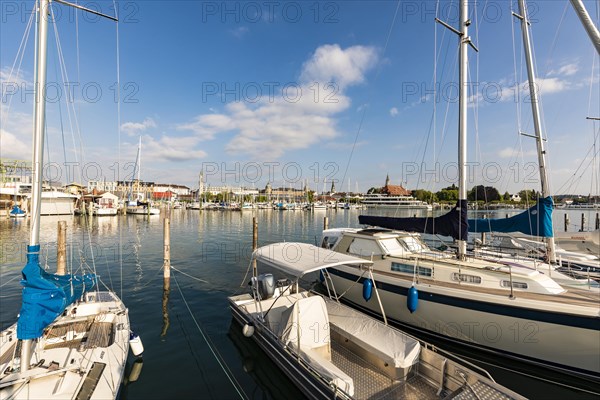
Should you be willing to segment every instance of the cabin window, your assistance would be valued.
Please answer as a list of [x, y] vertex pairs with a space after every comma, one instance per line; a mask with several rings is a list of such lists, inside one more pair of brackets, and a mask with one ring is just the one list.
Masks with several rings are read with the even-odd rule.
[[[397, 272], [412, 274], [414, 273], [414, 265], [404, 264], [393, 262], [391, 264], [391, 270]], [[432, 268], [422, 267], [418, 266], [417, 269], [417, 273], [419, 276], [432, 277]]]
[[[520, 289], [526, 289], [528, 288], [528, 284], [524, 282], [519, 282], [513, 281], [512, 284], [513, 288]], [[502, 280], [501, 282], [501, 286], [503, 287], [510, 288], [510, 280]]]
[[458, 281], [467, 283], [480, 284], [481, 284], [482, 280], [481, 277], [473, 275], [458, 273], [452, 273], [451, 278], [454, 281]]
[[368, 240], [357, 238], [355, 238], [351, 244], [349, 248], [349, 253], [351, 254], [370, 257], [371, 255], [378, 256], [383, 255], [382, 251], [377, 244], [376, 240]]
[[403, 254], [404, 252], [402, 247], [396, 238], [391, 238], [387, 239], [383, 239], [379, 240], [379, 242], [381, 246], [387, 254]]

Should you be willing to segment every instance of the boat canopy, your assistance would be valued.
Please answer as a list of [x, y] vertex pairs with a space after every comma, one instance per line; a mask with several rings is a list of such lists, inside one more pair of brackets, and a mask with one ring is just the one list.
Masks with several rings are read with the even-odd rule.
[[469, 228], [469, 232], [498, 232], [502, 233], [519, 232], [529, 235], [543, 237], [553, 237], [552, 220], [553, 201], [550, 196], [545, 198], [540, 198], [535, 205], [522, 213], [516, 215], [509, 218], [495, 219], [468, 219]]
[[331, 267], [342, 265], [371, 265], [371, 261], [343, 254], [305, 243], [288, 242], [286, 243], [276, 243], [258, 248], [253, 254], [253, 258], [271, 267], [296, 277], [300, 277], [308, 273]]
[[95, 275], [89, 274], [81, 276], [48, 274], [39, 266], [39, 257], [40, 245], [28, 246], [27, 263], [22, 271], [23, 299], [17, 325], [17, 337], [22, 340], [38, 338], [42, 336], [43, 330], [59, 316], [63, 313], [66, 307], [81, 297], [84, 292], [92, 288], [95, 283]]
[[359, 215], [359, 221], [360, 224], [405, 231], [422, 233], [435, 234], [466, 240], [468, 234], [467, 217], [467, 200], [459, 200], [454, 208], [447, 213], [439, 217], [434, 218], [426, 217], [411, 217], [407, 218]]

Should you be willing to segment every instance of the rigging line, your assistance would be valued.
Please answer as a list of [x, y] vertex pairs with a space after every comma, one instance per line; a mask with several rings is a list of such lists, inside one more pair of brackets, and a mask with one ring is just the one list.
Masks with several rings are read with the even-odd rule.
[[[68, 74], [65, 60], [60, 41], [60, 36], [57, 24], [53, 24], [59, 63], [61, 67], [61, 73], [63, 82], [68, 82]], [[81, 231], [84, 243], [87, 234], [87, 242], [91, 244], [92, 242], [91, 232], [92, 226], [92, 222], [88, 216], [88, 212], [84, 212], [84, 219], [89, 229]], [[92, 246], [90, 246], [90, 251], [92, 267], [92, 270], [96, 277], [96, 284], [98, 284], [98, 275], [96, 267], [96, 261]], [[74, 152], [74, 155], [76, 163], [80, 167], [76, 170], [79, 171], [79, 177], [83, 178], [83, 165], [80, 164], [78, 159], [77, 152]], [[69, 122], [71, 126], [71, 134], [74, 142], [75, 141], [71, 120], [71, 113], [66, 113], [69, 117]], [[78, 130], [77, 116], [73, 107], [73, 114]], [[79, 140], [81, 144], [83, 141], [79, 131]], [[67, 103], [67, 109], [69, 105], [65, 95], [65, 100]], [[54, 14], [52, 10], [52, 16], [54, 19]], [[79, 46], [77, 52], [79, 57]], [[62, 119], [61, 124], [62, 126]]]
[[[354, 140], [342, 178], [342, 181], [340, 187], [343, 187], [346, 177], [358, 140], [359, 136], [361, 132], [367, 109], [366, 105], [362, 111], [361, 116]], [[382, 56], [385, 56], [387, 49], [397, 17], [401, 4], [401, 0], [398, 0], [396, 8], [390, 28], [389, 28], [385, 44], [383, 49]], [[374, 84], [377, 82], [382, 70], [380, 62], [374, 79]], [[371, 93], [372, 96], [372, 90]]]
[[[541, 85], [538, 90], [536, 87], [538, 94], [538, 103], [541, 125], [540, 140], [548, 140], [548, 132], [545, 115], [543, 103], [541, 89]], [[550, 173], [552, 169], [552, 157], [545, 157], [545, 168], [547, 172], [548, 179], [547, 180], [547, 195], [551, 197], [552, 189], [551, 191], [552, 181], [550, 178], [551, 174]], [[531, 45], [531, 50], [533, 61], [533, 67], [535, 71], [538, 71], [537, 64], [537, 60], [535, 48], [535, 42], [533, 29], [530, 29]], [[559, 113], [555, 113], [554, 118], [556, 119]], [[551, 126], [555, 126], [552, 123]], [[536, 146], [537, 149], [537, 143]], [[547, 153], [547, 147], [546, 150]], [[541, 183], [541, 177], [540, 180]]]
[[203, 283], [207, 283], [208, 284], [209, 282], [203, 279], [195, 277], [184, 272], [178, 269], [171, 265], [171, 269], [172, 269], [192, 279], [199, 281]]
[[[422, 160], [424, 160], [429, 142], [429, 137], [431, 136], [432, 128], [433, 127], [433, 158], [434, 166], [438, 159], [436, 155], [437, 133], [437, 103], [439, 94], [438, 89], [438, 80], [437, 75], [438, 63], [438, 59], [441, 55], [442, 49], [446, 49], [442, 65], [442, 75], [439, 80], [439, 81], [443, 81], [444, 72], [448, 61], [448, 51], [447, 46], [437, 46], [437, 23], [434, 23], [434, 69], [432, 78], [433, 88], [433, 98], [432, 123], [430, 120], [430, 126], [426, 137], [422, 141], [417, 152], [416, 151], [414, 160], [415, 162], [421, 153], [421, 148], [423, 148]], [[439, 20], [439, 0], [436, 1], [436, 16]], [[442, 32], [441, 43], [445, 40], [447, 32], [445, 28]], [[433, 186], [433, 182], [429, 181], [428, 189]]]
[[[590, 76], [589, 90], [588, 101], [588, 115], [592, 115], [592, 106], [594, 89], [594, 78], [596, 67], [596, 61], [598, 57], [597, 52], [593, 52], [592, 59], [592, 66]], [[590, 193], [594, 192], [596, 195], [600, 194], [598, 185], [600, 180], [598, 170], [596, 163], [594, 163], [594, 167], [592, 170], [591, 184]], [[595, 149], [597, 143], [595, 135], [595, 130], [596, 122], [593, 122], [592, 128], [593, 145]], [[597, 6], [597, 10], [600, 10], [600, 7]], [[594, 190], [594, 181], [595, 183], [595, 193]], [[596, 179], [594, 179], [594, 174], [595, 176]], [[600, 108], [600, 102], [599, 105]]]
[[[476, 161], [482, 162], [481, 153], [481, 143], [479, 133], [478, 115], [479, 107], [479, 98], [477, 90], [473, 84], [470, 85], [471, 91], [471, 98], [473, 102], [473, 122], [475, 133], [475, 145]], [[470, 79], [471, 77], [471, 70], [470, 66], [467, 66], [469, 79], [470, 82], [479, 82], [480, 64], [480, 60], [479, 53], [476, 52], [475, 57], [475, 80]], [[479, 13], [474, 12], [476, 28], [475, 30], [475, 34], [477, 45], [479, 45], [479, 28], [480, 30]], [[487, 192], [485, 189], [485, 184], [483, 184], [484, 190], [484, 201], [488, 203]], [[483, 13], [488, 2], [486, 0], [482, 10]], [[475, 190], [475, 199], [477, 202], [477, 190]], [[476, 185], [477, 179], [472, 183]], [[486, 177], [482, 176], [482, 180]]]
[[[25, 52], [31, 31], [31, 29], [33, 22], [33, 18], [36, 13], [36, 9], [37, 8], [33, 7], [20, 44], [12, 66], [7, 80], [4, 82], [12, 83], [13, 76], [17, 62], [19, 59], [16, 76], [17, 78], [21, 70], [21, 66], [23, 61]], [[1, 99], [3, 99], [6, 94], [6, 90], [10, 85], [2, 85]], [[6, 114], [8, 114], [10, 110], [12, 102], [13, 96], [11, 96], [7, 106]], [[0, 113], [2, 113], [2, 108], [0, 108]], [[0, 118], [0, 122], [5, 120]]]
[[[595, 149], [591, 146], [586, 154], [582, 159], [579, 165], [576, 170], [566, 182], [559, 188], [558, 193], [561, 193], [561, 190], [569, 183], [571, 179], [574, 179], [577, 175], [580, 169], [583, 165], [584, 163], [587, 159], [590, 153], [590, 152]], [[600, 130], [599, 130], [595, 137], [594, 141], [597, 141], [600, 134]], [[570, 186], [566, 189], [570, 191]], [[569, 193], [565, 193], [563, 194], [567, 194]]]
[[[61, 74], [64, 82], [68, 82], [68, 74], [60, 40], [60, 36], [58, 31], [58, 27], [56, 23], [53, 24], [59, 62], [61, 66]], [[95, 257], [92, 246], [90, 246], [90, 251], [92, 267], [92, 271], [96, 276], [96, 284], [98, 284], [98, 276], [95, 261]], [[91, 244], [92, 242], [91, 234], [92, 224], [85, 224], [89, 227], [86, 231], [82, 230], [82, 234], [85, 242], [85, 234], [87, 231], [87, 242]], [[80, 173], [78, 177], [83, 178], [83, 165], [80, 165], [78, 169]], [[79, 138], [81, 146], [80, 147], [81, 154], [83, 154], [81, 135], [79, 133]], [[77, 156], [77, 152], [75, 152], [76, 165], [79, 164]], [[84, 218], [87, 222], [88, 218], [87, 213], [84, 213]], [[55, 21], [53, 11], [51, 8], [52, 17]], [[75, 115], [75, 120], [77, 124], [77, 119]]]
[[180, 295], [192, 319], [201, 335], [215, 359], [236, 391], [240, 398], [244, 399], [248, 398], [244, 392], [243, 389], [239, 383], [235, 378], [232, 372], [228, 367], [212, 342], [205, 333], [199, 323], [196, 319], [188, 303], [178, 282], [176, 275], [174, 273], [173, 277], [178, 289]]
[[[61, 103], [62, 102], [58, 101], [58, 106], [60, 126], [62, 142], [63, 150], [63, 157], [65, 164], [66, 166], [67, 164], [67, 156], [66, 151], [65, 138], [63, 120]], [[58, 75], [56, 57], [54, 60], [54, 66], [56, 79], [58, 80]], [[67, 184], [71, 182], [69, 179], [69, 172], [68, 167], [66, 171], [66, 176]]]
[[544, 77], [550, 72], [549, 69], [552, 63], [552, 59], [558, 40], [559, 35], [561, 31], [561, 28], [567, 12], [567, 10], [570, 6], [568, 1], [564, 1], [565, 5], [554, 37], [549, 50], [548, 60], [546, 63], [546, 68], [544, 72]]

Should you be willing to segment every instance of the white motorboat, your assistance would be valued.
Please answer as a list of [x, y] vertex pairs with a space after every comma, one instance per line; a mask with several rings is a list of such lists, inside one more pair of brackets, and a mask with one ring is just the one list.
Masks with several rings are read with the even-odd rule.
[[[370, 261], [337, 253], [304, 243], [277, 243], [257, 249], [252, 258], [283, 274], [293, 277], [294, 282], [284, 279], [276, 282], [272, 274], [254, 275], [251, 281], [251, 293], [229, 297], [230, 307], [234, 317], [243, 327], [244, 335], [251, 337], [306, 396], [313, 399], [348, 399], [387, 398], [401, 399], [424, 398], [488, 398], [517, 399], [521, 396], [497, 384], [490, 378], [478, 372], [470, 365], [452, 360], [453, 356], [380, 321], [340, 303], [337, 298], [303, 290], [299, 287], [298, 280], [306, 274], [324, 269], [341, 265], [354, 269], [361, 275], [373, 276]], [[371, 287], [379, 300], [377, 285]]]

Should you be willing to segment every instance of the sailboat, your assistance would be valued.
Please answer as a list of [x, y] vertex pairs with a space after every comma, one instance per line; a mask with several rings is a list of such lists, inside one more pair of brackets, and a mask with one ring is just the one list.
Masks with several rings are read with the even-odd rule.
[[[51, 0], [40, 0], [37, 5], [36, 67], [33, 142], [32, 200], [30, 238], [27, 250], [27, 262], [22, 271], [23, 301], [17, 323], [0, 332], [0, 399], [115, 399], [118, 393], [123, 375], [132, 337], [131, 347], [138, 355], [144, 350], [137, 336], [131, 336], [128, 310], [118, 296], [112, 291], [91, 290], [98, 284], [98, 277], [89, 273], [81, 276], [53, 274], [45, 271], [40, 264], [40, 217], [42, 186], [43, 148], [45, 132], [45, 100], [47, 53], [48, 16]], [[94, 12], [98, 14], [116, 21], [113, 17]], [[71, 5], [61, 0], [61, 4]], [[79, 9], [88, 10], [77, 5]]]
[[[565, 251], [557, 248], [555, 244], [552, 220], [552, 214], [554, 206], [553, 200], [550, 195], [549, 182], [546, 165], [547, 152], [545, 148], [541, 120], [540, 105], [535, 73], [530, 35], [530, 27], [525, 19], [519, 15], [521, 25], [523, 44], [527, 66], [529, 92], [535, 135], [520, 134], [535, 138], [540, 175], [541, 189], [541, 198], [530, 208], [524, 212], [506, 219], [472, 219], [468, 221], [469, 232], [490, 233], [502, 233], [494, 236], [493, 241], [487, 246], [478, 245], [476, 251], [486, 254], [499, 260], [507, 257], [502, 252], [514, 252], [521, 256], [517, 261], [523, 263], [532, 263], [523, 255], [528, 255], [535, 258], [543, 255], [542, 260], [536, 262], [534, 268], [552, 276], [562, 285], [573, 286], [582, 286], [586, 285], [591, 289], [597, 290], [598, 284], [590, 278], [600, 275], [600, 262], [597, 257]], [[541, 246], [530, 240], [513, 238], [505, 234], [517, 232], [534, 237], [544, 237], [545, 244]], [[520, 3], [521, 13], [525, 12], [525, 4], [524, 0]], [[501, 251], [493, 250], [495, 246], [500, 247]]]
[[[137, 195], [136, 200], [130, 200], [127, 205], [126, 210], [126, 214], [145, 215], [160, 215], [160, 209], [154, 207], [149, 199], [145, 199], [145, 195], [138, 191]], [[141, 135], [139, 139], [137, 162], [137, 180], [138, 190], [142, 189], [141, 188], [142, 182], [140, 178], [141, 176]], [[133, 184], [132, 186], [132, 192], [133, 190]]]
[[[362, 257], [373, 261], [373, 277], [369, 278], [344, 265], [329, 267], [323, 280], [338, 293], [345, 293], [345, 297], [353, 306], [421, 332], [502, 357], [520, 361], [530, 369], [534, 365], [538, 374], [543, 375], [549, 370], [561, 371], [563, 380], [572, 380], [574, 375], [580, 377], [583, 386], [597, 388], [600, 378], [600, 300], [597, 293], [573, 288], [565, 289], [548, 275], [520, 263], [499, 263], [470, 255], [465, 251], [468, 233], [466, 171], [467, 97], [468, 46], [472, 46], [468, 32], [468, 0], [461, 0], [459, 29], [449, 28], [458, 34], [460, 43], [459, 123], [459, 198], [457, 204], [448, 214], [435, 218], [394, 218], [370, 216], [359, 216], [359, 223], [377, 228], [355, 229], [330, 229], [323, 232], [322, 246], [344, 254]], [[411, 232], [430, 233], [453, 237], [457, 242], [457, 255], [431, 249], [422, 242], [419, 235]], [[381, 301], [388, 314], [383, 316], [377, 304], [363, 297], [363, 288], [373, 285], [382, 290]], [[527, 21], [524, 0], [520, 0], [521, 18]]]

